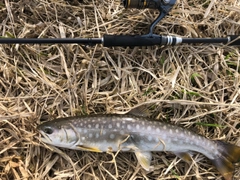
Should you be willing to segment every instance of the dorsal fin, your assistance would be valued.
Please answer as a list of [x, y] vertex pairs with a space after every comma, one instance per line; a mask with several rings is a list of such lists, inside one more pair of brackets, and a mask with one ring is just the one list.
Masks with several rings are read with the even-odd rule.
[[140, 117], [149, 117], [150, 115], [148, 108], [148, 106], [146, 105], [140, 105], [142, 106], [138, 106], [130, 110], [127, 114], [128, 114]]

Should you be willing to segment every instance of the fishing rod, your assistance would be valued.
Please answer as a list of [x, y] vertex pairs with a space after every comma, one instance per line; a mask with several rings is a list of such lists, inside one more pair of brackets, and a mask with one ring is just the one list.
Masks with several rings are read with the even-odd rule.
[[110, 35], [106, 34], [101, 38], [0, 38], [0, 44], [60, 44], [77, 44], [92, 45], [101, 44], [105, 47], [124, 46], [122, 47], [131, 46], [142, 46], [165, 45], [174, 45], [186, 43], [220, 43], [225, 44], [231, 46], [240, 46], [240, 35], [229, 35], [224, 38], [187, 38], [175, 36], [165, 35], [158, 35], [153, 33], [155, 26], [169, 13], [176, 2], [176, 0], [123, 0], [123, 4], [126, 9], [129, 8], [146, 9], [144, 8], [157, 9], [161, 12], [156, 19], [152, 22], [149, 28], [149, 33], [144, 35]]

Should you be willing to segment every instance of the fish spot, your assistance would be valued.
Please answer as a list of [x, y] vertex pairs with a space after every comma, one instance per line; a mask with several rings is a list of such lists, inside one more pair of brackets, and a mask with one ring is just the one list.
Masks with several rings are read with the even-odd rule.
[[177, 133], [180, 131], [177, 129], [174, 131]]
[[117, 121], [116, 125], [119, 129], [120, 126], [120, 123], [118, 122]]
[[130, 118], [125, 118], [125, 121], [130, 121], [135, 122], [135, 120], [133, 118], [129, 117]]
[[127, 127], [130, 131], [132, 127], [131, 126], [131, 125], [128, 124]]
[[88, 128], [91, 128], [91, 124], [88, 124]]
[[125, 132], [121, 130], [120, 133], [122, 135], [126, 134], [125, 133]]
[[158, 127], [156, 130], [157, 133], [160, 133], [160, 129]]
[[106, 134], [106, 130], [103, 130], [102, 133], [104, 136]]
[[114, 134], [110, 134], [110, 139], [114, 139], [115, 137], [115, 135]]
[[147, 129], [149, 131], [151, 131], [151, 126], [148, 126]]
[[85, 140], [85, 137], [83, 136], [80, 138], [83, 140]]
[[152, 136], [148, 136], [148, 141], [152, 141], [153, 137], [152, 139]]
[[140, 127], [138, 123], [136, 126], [136, 129], [140, 129]]
[[112, 124], [109, 124], [108, 127], [110, 130], [112, 128]]
[[92, 138], [93, 136], [93, 134], [91, 133], [89, 133], [89, 138]]
[[167, 129], [166, 125], [164, 125], [163, 128], [165, 131]]
[[161, 136], [162, 139], [166, 139], [166, 135], [164, 134], [162, 135]]
[[95, 128], [99, 128], [99, 124], [97, 124], [96, 123]]
[[169, 130], [170, 134], [174, 133], [173, 132], [172, 129]]
[[99, 133], [96, 133], [95, 136], [97, 138], [99, 138]]
[[87, 133], [88, 132], [87, 129], [83, 129], [85, 130], [82, 132]]

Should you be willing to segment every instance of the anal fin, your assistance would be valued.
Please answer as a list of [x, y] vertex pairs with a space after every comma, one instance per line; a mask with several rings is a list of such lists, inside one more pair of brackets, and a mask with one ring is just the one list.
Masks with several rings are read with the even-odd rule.
[[174, 154], [189, 164], [191, 164], [192, 160], [191, 155], [187, 152], [173, 152]]

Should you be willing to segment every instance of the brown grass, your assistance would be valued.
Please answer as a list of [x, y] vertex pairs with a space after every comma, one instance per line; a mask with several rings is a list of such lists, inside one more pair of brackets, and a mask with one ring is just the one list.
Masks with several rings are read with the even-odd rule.
[[[22, 45], [0, 45], [0, 179], [6, 180], [19, 179], [149, 179], [221, 179], [219, 173], [203, 155], [197, 154], [193, 156], [195, 162], [190, 167], [170, 153], [154, 153], [152, 163], [155, 167], [154, 172], [146, 172], [139, 166], [135, 157], [132, 153], [121, 153], [112, 159], [112, 155], [68, 150], [47, 146], [39, 142], [39, 135], [35, 128], [41, 121], [50, 120], [56, 117], [62, 117], [94, 113], [123, 113], [140, 104], [149, 103], [157, 104], [153, 110], [153, 117], [192, 129], [212, 139], [219, 139], [240, 145], [239, 120], [240, 116], [239, 91], [240, 80], [239, 71], [240, 52], [239, 48], [220, 45], [193, 45], [189, 44], [171, 47], [140, 47], [131, 48], [127, 47], [105, 48], [100, 45], [91, 47], [74, 44]], [[158, 10], [126, 10], [121, 6], [119, 1], [107, 0], [103, 1], [51, 0], [6, 0], [0, 2], [0, 35], [7, 37], [22, 37], [26, 38], [39, 37], [51, 38], [64, 37], [100, 37], [104, 34], [146, 34], [150, 24], [158, 14]], [[157, 25], [154, 33], [176, 35], [190, 37], [224, 37], [229, 34], [240, 34], [240, 5], [238, 0], [183, 0], [177, 2], [170, 14]], [[198, 122], [221, 125], [216, 127], [196, 125]], [[240, 175], [240, 171], [238, 167], [235, 174], [236, 180]]]

